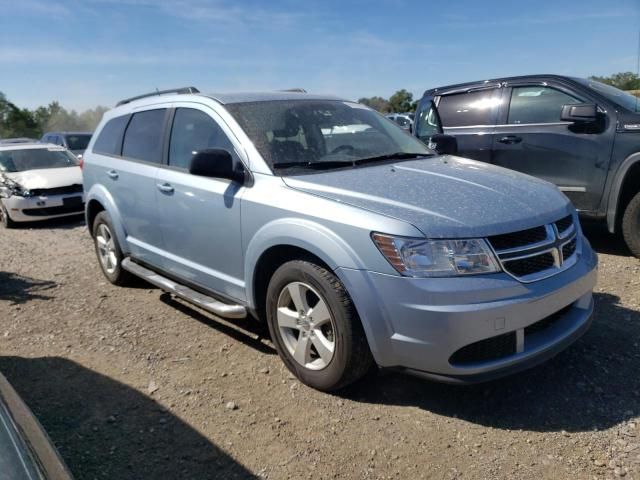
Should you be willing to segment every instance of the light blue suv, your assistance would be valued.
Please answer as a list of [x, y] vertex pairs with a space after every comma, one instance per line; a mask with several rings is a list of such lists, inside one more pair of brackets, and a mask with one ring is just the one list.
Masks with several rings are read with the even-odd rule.
[[251, 94], [203, 95], [192, 87], [127, 99], [105, 115], [84, 156], [86, 217], [103, 273], [113, 284], [123, 285], [134, 275], [221, 317], [238, 318], [248, 315], [267, 322], [274, 343], [284, 363], [302, 382], [321, 390], [336, 390], [362, 377], [374, 364], [446, 382], [467, 383], [495, 378], [537, 364], [564, 349], [588, 329], [592, 313], [597, 259], [582, 232], [574, 210], [567, 198], [550, 183], [487, 164], [435, 152], [366, 106], [336, 98], [293, 92]]

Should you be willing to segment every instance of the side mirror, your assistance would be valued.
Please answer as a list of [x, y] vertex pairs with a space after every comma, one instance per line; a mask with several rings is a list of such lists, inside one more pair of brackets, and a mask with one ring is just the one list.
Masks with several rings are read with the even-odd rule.
[[597, 118], [597, 106], [594, 104], [566, 104], [568, 105], [563, 105], [560, 120], [563, 121], [579, 123], [588, 123], [595, 122]]
[[457, 140], [454, 136], [443, 134], [435, 134], [430, 137], [428, 146], [439, 154], [445, 155], [446, 154], [453, 155], [457, 153], [458, 149]]
[[191, 160], [189, 168], [189, 173], [199, 176], [215, 178], [222, 178], [231, 180], [240, 183], [244, 183], [245, 173], [241, 166], [236, 169], [232, 156], [227, 150], [219, 149], [206, 149], [196, 153]]

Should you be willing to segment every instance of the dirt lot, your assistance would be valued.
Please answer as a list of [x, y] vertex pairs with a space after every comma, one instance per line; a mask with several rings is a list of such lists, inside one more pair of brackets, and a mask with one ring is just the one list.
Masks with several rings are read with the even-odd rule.
[[231, 324], [177, 302], [145, 284], [123, 290], [106, 283], [99, 270], [85, 226], [77, 220], [0, 232], [0, 367], [44, 425], [78, 479], [339, 478], [631, 478], [640, 479], [640, 261], [633, 259], [617, 240], [593, 228], [588, 233], [600, 254], [601, 266], [593, 328], [577, 344], [547, 364], [512, 378], [474, 387], [450, 387], [398, 375], [371, 374], [366, 380], [337, 395], [323, 394], [302, 386], [285, 370], [262, 327], [251, 322]]

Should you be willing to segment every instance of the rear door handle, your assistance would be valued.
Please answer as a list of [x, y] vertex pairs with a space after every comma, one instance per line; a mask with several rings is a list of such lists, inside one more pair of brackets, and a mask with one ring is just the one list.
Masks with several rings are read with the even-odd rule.
[[116, 170], [111, 170], [107, 172], [107, 174], [110, 178], [115, 180], [116, 179], [120, 176], [119, 175]]
[[508, 144], [516, 144], [521, 142], [523, 138], [513, 135], [508, 135], [503, 137], [498, 140], [499, 143]]
[[157, 187], [161, 192], [166, 193], [173, 193], [174, 191], [174, 187], [168, 183], [164, 183], [162, 184], [157, 184]]

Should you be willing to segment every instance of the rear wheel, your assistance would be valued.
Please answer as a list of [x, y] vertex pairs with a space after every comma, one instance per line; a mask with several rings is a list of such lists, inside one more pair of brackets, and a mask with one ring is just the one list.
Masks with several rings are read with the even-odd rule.
[[622, 230], [623, 236], [627, 245], [631, 251], [636, 257], [640, 258], [640, 192], [635, 195], [627, 206], [622, 221]]
[[93, 235], [96, 252], [102, 272], [105, 276], [112, 284], [121, 286], [130, 283], [133, 277], [130, 273], [121, 268], [123, 255], [116, 237], [115, 238], [113, 225], [107, 211], [101, 211], [95, 218], [93, 225]]
[[352, 302], [343, 285], [333, 273], [311, 262], [295, 260], [284, 264], [274, 273], [267, 291], [267, 317], [269, 329], [279, 354], [288, 368], [304, 383], [314, 388], [325, 391], [337, 390], [359, 379], [369, 370], [373, 362], [363, 329]]
[[6, 209], [0, 200], [0, 225], [5, 228], [12, 228], [15, 226], [15, 222], [10, 218]]

